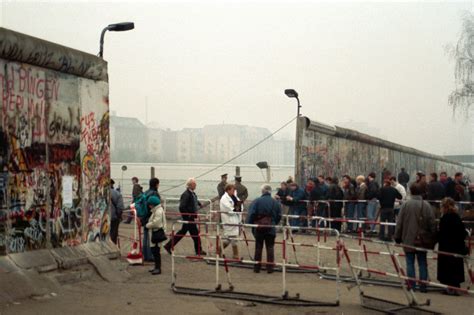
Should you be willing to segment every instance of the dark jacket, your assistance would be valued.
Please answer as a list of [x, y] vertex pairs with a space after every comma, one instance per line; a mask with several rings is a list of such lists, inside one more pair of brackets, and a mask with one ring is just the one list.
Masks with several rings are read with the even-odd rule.
[[[331, 184], [328, 189], [328, 191], [327, 196], [328, 200], [342, 200], [343, 198], [343, 192], [340, 186], [336, 184]], [[342, 214], [343, 202], [330, 202], [329, 207], [329, 217], [334, 218], [341, 218]], [[338, 230], [339, 232], [341, 229], [341, 222], [332, 222], [331, 227]]]
[[197, 215], [193, 215], [196, 214], [201, 206], [201, 203], [198, 201], [197, 196], [194, 192], [189, 189], [186, 189], [182, 194], [180, 198], [179, 210], [182, 215], [183, 220], [192, 221], [193, 221], [196, 216]]
[[433, 181], [428, 184], [427, 191], [427, 199], [430, 200], [441, 200], [446, 196], [445, 189], [443, 184], [437, 181]]
[[225, 187], [227, 184], [227, 182], [221, 181], [217, 186], [217, 190], [219, 198], [219, 199], [222, 198], [222, 197], [225, 193]]
[[301, 202], [299, 201], [305, 200], [306, 196], [305, 191], [298, 187], [293, 191], [290, 190], [289, 195], [289, 196], [293, 198], [293, 200], [288, 202], [288, 204], [290, 207], [290, 209], [306, 209], [306, 204], [305, 202]]
[[[256, 220], [259, 216], [271, 216], [272, 221], [272, 225], [276, 225], [280, 222], [281, 218], [281, 207], [280, 203], [271, 197], [270, 193], [265, 193], [260, 197], [253, 201], [250, 207], [248, 212], [247, 223], [254, 224]], [[276, 234], [275, 227], [267, 231], [268, 234], [274, 235]], [[254, 228], [253, 230], [255, 235]]]
[[398, 182], [401, 184], [406, 184], [408, 183], [410, 178], [409, 174], [405, 171], [401, 171], [398, 175]]
[[286, 199], [287, 196], [289, 196], [289, 190], [288, 188], [284, 190], [280, 188], [279, 188], [276, 194], [276, 195], [280, 197], [281, 203], [285, 205], [288, 205], [289, 203]]
[[237, 192], [237, 196], [242, 202], [243, 204], [248, 197], [248, 191], [246, 187], [247, 186], [242, 185], [240, 182], [236, 181], [235, 183], [235, 187]]
[[395, 201], [397, 199], [401, 200], [403, 198], [401, 194], [398, 191], [398, 190], [391, 186], [385, 186], [380, 189], [380, 190], [378, 198], [380, 202], [380, 207], [383, 209], [392, 208], [393, 210]]
[[[457, 213], [447, 213], [441, 217], [439, 225], [438, 240], [440, 251], [449, 252], [463, 255], [467, 255], [467, 248], [465, 244], [465, 240], [467, 233], [461, 219]], [[464, 267], [462, 258], [458, 258], [444, 255], [438, 255], [438, 259], [437, 278], [441, 283], [449, 285], [458, 285], [464, 281]]]
[[355, 187], [351, 182], [349, 185], [349, 187], [345, 187], [343, 190], [343, 199], [346, 200], [357, 200], [357, 195]]
[[124, 205], [122, 195], [117, 190], [113, 189], [111, 189], [111, 219], [115, 220], [121, 218], [123, 210], [124, 210]]
[[379, 188], [380, 190], [379, 184], [375, 181], [377, 180], [372, 180], [374, 181], [368, 182], [367, 187], [367, 199], [370, 200], [371, 200], [378, 197], [379, 193]]

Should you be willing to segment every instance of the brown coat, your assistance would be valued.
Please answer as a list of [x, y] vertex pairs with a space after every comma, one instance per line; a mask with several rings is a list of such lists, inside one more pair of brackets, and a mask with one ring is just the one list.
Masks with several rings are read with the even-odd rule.
[[[432, 211], [431, 206], [428, 202], [422, 200], [421, 196], [412, 196], [410, 200], [407, 200], [402, 206], [397, 221], [395, 235], [395, 239], [401, 239], [402, 243], [410, 246], [414, 246], [414, 242], [418, 232], [418, 222], [417, 215], [422, 214], [423, 218], [421, 229], [434, 234], [436, 233], [436, 227], [435, 218]], [[413, 250], [404, 247], [405, 252], [413, 252]]]

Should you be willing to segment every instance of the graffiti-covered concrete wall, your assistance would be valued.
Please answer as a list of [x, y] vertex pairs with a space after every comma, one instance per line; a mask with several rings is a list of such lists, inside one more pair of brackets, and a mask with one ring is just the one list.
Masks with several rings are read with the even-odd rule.
[[65, 246], [103, 238], [108, 230], [108, 215], [109, 193], [107, 185], [110, 174], [109, 147], [109, 116], [107, 70], [107, 63], [94, 56], [12, 31], [0, 28], [0, 245], [0, 255], [42, 248]]
[[462, 171], [472, 179], [474, 175], [474, 169], [464, 166], [457, 162], [446, 160], [445, 158], [400, 145], [367, 135], [356, 131], [335, 126], [330, 126], [313, 121], [306, 117], [299, 117], [297, 125], [296, 154], [296, 179], [300, 184], [309, 178], [321, 174], [339, 178], [346, 174], [351, 176], [366, 175], [371, 172], [375, 172], [380, 180], [382, 173], [386, 170], [396, 175], [403, 166], [414, 180], [417, 171], [434, 172], [446, 171], [452, 176], [455, 172]]

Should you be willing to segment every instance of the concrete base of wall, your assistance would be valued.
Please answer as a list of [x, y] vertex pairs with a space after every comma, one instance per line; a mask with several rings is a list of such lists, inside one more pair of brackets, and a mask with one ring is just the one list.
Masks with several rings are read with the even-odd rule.
[[120, 257], [120, 250], [112, 242], [94, 242], [72, 247], [39, 250], [0, 256], [0, 304], [11, 303], [26, 298], [43, 296], [57, 292], [61, 284], [77, 282], [98, 275], [103, 279], [110, 282], [125, 282], [130, 278], [130, 274], [125, 270], [125, 266], [116, 259]]

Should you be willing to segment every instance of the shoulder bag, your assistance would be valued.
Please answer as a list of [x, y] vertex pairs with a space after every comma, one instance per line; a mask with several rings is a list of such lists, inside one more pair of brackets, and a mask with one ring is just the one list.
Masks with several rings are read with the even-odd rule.
[[427, 231], [422, 227], [424, 222], [424, 217], [423, 212], [424, 202], [422, 199], [421, 204], [421, 208], [420, 213], [417, 217], [417, 233], [414, 242], [414, 246], [416, 247], [430, 249], [434, 249], [436, 242], [436, 236], [434, 232], [431, 232]]
[[[163, 242], [167, 240], [167, 237], [165, 232], [163, 228], [158, 228], [160, 229], [152, 230], [152, 233], [151, 242], [157, 244]], [[162, 216], [164, 217], [164, 213], [162, 211]], [[163, 219], [162, 221], [164, 222], [164, 218]]]

